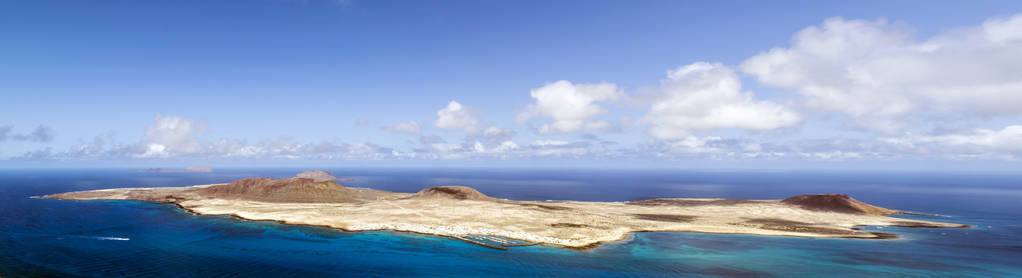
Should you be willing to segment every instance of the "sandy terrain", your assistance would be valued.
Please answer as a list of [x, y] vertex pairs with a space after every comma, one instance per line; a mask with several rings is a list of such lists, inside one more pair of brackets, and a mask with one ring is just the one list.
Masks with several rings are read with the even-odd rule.
[[329, 180], [293, 178], [280, 180], [262, 179], [246, 179], [227, 184], [166, 188], [129, 188], [76, 192], [48, 195], [43, 198], [78, 200], [113, 199], [172, 203], [198, 214], [226, 214], [252, 220], [271, 220], [291, 224], [327, 226], [348, 231], [389, 230], [438, 235], [465, 239], [471, 236], [495, 236], [542, 244], [550, 244], [574, 248], [586, 248], [605, 242], [626, 239], [631, 232], [660, 231], [750, 234], [776, 236], [862, 238], [894, 238], [891, 234], [856, 230], [855, 226], [872, 225], [915, 227], [969, 227], [958, 224], [911, 220], [886, 216], [902, 212], [868, 205], [844, 195], [802, 195], [782, 200], [670, 199], [655, 199], [629, 202], [519, 201], [494, 199], [468, 187], [434, 187], [412, 194], [343, 187]]

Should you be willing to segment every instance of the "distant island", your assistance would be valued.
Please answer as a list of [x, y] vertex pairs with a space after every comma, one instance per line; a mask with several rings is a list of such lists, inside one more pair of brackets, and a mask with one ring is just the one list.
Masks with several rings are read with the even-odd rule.
[[214, 171], [211, 167], [203, 166], [190, 166], [182, 169], [160, 168], [150, 168], [144, 171], [154, 173], [174, 173], [191, 172], [206, 173], [210, 173]]
[[331, 172], [323, 170], [308, 170], [297, 174], [294, 178], [304, 178], [316, 180], [342, 181], [353, 181], [353, 178], [339, 178], [334, 176]]
[[75, 192], [47, 195], [42, 198], [73, 200], [133, 200], [174, 204], [199, 215], [231, 215], [248, 220], [268, 220], [291, 224], [324, 226], [349, 231], [391, 230], [451, 237], [498, 249], [526, 244], [549, 244], [572, 248], [588, 248], [602, 243], [626, 239], [631, 232], [692, 232], [828, 238], [895, 239], [893, 234], [858, 230], [858, 226], [886, 226], [948, 228], [968, 228], [968, 225], [888, 217], [892, 214], [913, 214], [870, 205], [843, 194], [800, 195], [780, 200], [758, 200], [687, 198], [661, 198], [626, 202], [518, 201], [492, 198], [470, 187], [446, 186], [427, 188], [415, 193], [399, 193], [370, 189], [345, 187], [335, 182], [336, 178], [327, 171], [308, 171], [287, 179], [248, 178], [224, 184], [155, 188], [123, 188]]

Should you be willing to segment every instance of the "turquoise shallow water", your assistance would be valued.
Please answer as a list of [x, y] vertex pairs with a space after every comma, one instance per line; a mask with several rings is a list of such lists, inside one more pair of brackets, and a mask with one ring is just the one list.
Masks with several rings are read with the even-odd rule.
[[689, 276], [784, 277], [866, 277], [885, 276], [1006, 277], [1022, 275], [1022, 182], [1022, 177], [1008, 175], [900, 174], [866, 173], [740, 173], [728, 172], [467, 170], [332, 169], [337, 175], [357, 178], [350, 185], [409, 192], [434, 185], [449, 184], [469, 185], [495, 197], [532, 200], [565, 199], [618, 201], [658, 197], [780, 198], [801, 193], [845, 192], [861, 200], [888, 207], [949, 215], [941, 220], [976, 225], [975, 229], [929, 229], [865, 227], [899, 234], [900, 240], [817, 239], [685, 233], [637, 233], [629, 240], [607, 244], [588, 250], [573, 250], [547, 246], [516, 247], [502, 252], [455, 240], [424, 235], [390, 232], [348, 233], [325, 228], [282, 225], [274, 222], [246, 221], [224, 216], [196, 216], [170, 205], [123, 201], [65, 201], [28, 198], [33, 196], [66, 191], [129, 186], [175, 186], [221, 182], [247, 176], [291, 176], [297, 169], [236, 169], [211, 173], [145, 173], [132, 170], [74, 170], [2, 171], [0, 179], [0, 277], [42, 276], [225, 277], [445, 276], [477, 277], [486, 276], [663, 277]]

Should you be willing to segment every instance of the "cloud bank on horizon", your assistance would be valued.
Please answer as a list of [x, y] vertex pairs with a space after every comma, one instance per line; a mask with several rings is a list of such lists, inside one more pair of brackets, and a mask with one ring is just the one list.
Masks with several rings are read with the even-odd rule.
[[[735, 160], [755, 159], [836, 160], [970, 159], [1018, 161], [1022, 156], [1022, 15], [992, 18], [973, 26], [964, 26], [920, 39], [908, 27], [883, 20], [831, 18], [793, 34], [788, 45], [764, 50], [733, 66], [711, 60], [695, 61], [666, 71], [658, 84], [647, 84], [646, 88], [629, 90], [609, 80], [598, 83], [552, 80], [520, 94], [530, 102], [512, 115], [487, 115], [458, 99], [443, 99], [435, 114], [384, 125], [361, 119], [340, 119], [336, 121], [364, 126], [373, 125], [396, 136], [408, 137], [406, 145], [386, 146], [378, 143], [331, 140], [303, 142], [285, 137], [251, 143], [241, 138], [208, 138], [203, 131], [217, 128], [217, 122], [202, 123], [186, 116], [157, 114], [138, 142], [116, 142], [111, 135], [102, 135], [65, 149], [46, 147], [20, 154], [5, 153], [11, 160], [194, 159], [436, 160], [583, 159], [702, 159]], [[55, 133], [44, 125], [30, 132], [15, 133], [12, 126], [0, 126], [0, 141], [49, 142]], [[848, 135], [818, 137], [802, 134], [813, 122], [846, 126]], [[642, 139], [624, 143], [605, 139], [607, 135], [624, 134], [637, 134]], [[494, 117], [513, 118], [514, 126], [501, 126], [490, 121]], [[460, 141], [436, 135], [441, 133], [460, 137]], [[774, 91], [766, 97], [757, 90]]]

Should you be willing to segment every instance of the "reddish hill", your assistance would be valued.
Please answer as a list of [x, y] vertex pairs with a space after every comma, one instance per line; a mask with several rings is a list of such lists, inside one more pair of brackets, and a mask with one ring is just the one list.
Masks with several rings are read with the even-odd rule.
[[883, 215], [902, 213], [898, 211], [875, 206], [859, 201], [844, 194], [814, 194], [812, 195], [799, 195], [788, 198], [781, 201], [783, 203], [795, 205], [805, 209], [811, 210], [858, 214]]
[[437, 187], [434, 187], [423, 189], [410, 198], [431, 199], [443, 199], [466, 200], [493, 201], [496, 200], [472, 188], [463, 186], [441, 186]]
[[266, 178], [247, 178], [227, 184], [215, 185], [199, 190], [199, 194], [211, 197], [215, 197], [270, 202], [299, 202], [303, 203], [320, 202], [354, 202], [371, 198], [375, 199], [379, 195], [389, 194], [389, 192], [361, 189], [352, 189], [344, 187], [331, 180], [319, 180], [307, 178], [272, 179]]

